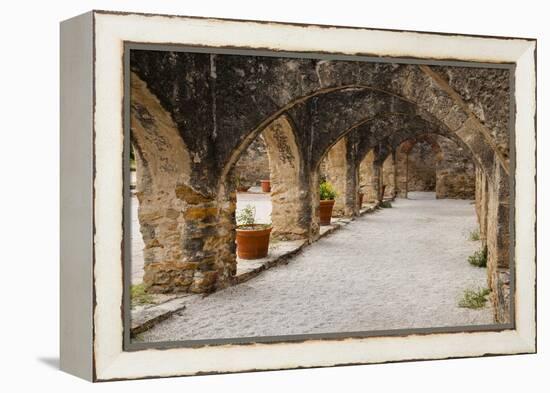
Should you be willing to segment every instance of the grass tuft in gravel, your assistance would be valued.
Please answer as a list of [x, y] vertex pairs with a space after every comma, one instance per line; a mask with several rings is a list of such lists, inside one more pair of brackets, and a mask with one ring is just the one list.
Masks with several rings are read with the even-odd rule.
[[145, 286], [142, 282], [141, 284], [133, 285], [131, 287], [131, 307], [133, 308], [139, 305], [152, 304], [154, 301], [153, 296], [145, 291]]
[[468, 256], [468, 261], [472, 266], [481, 267], [483, 268], [487, 266], [487, 247], [485, 247], [481, 250], [477, 251], [472, 255]]
[[490, 293], [490, 290], [486, 288], [480, 288], [477, 290], [468, 289], [464, 291], [462, 299], [458, 302], [459, 307], [472, 309], [476, 309], [483, 308], [488, 300], [487, 298]]
[[478, 229], [473, 229], [469, 234], [469, 240], [472, 241], [479, 241], [480, 239], [480, 233]]
[[387, 201], [383, 201], [380, 203], [380, 207], [383, 208], [392, 208], [392, 206], [391, 202]]

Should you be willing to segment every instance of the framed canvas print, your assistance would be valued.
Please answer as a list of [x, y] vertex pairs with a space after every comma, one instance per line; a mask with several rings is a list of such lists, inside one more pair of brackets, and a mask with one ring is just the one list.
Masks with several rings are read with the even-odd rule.
[[532, 353], [536, 351], [536, 193], [536, 43], [535, 39], [481, 36], [94, 11], [61, 23], [61, 369], [92, 381], [97, 381], [482, 356]]

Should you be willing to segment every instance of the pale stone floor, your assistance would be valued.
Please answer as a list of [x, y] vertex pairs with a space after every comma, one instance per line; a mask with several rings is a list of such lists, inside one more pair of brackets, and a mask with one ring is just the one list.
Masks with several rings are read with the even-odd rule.
[[435, 200], [431, 193], [411, 193], [411, 199], [397, 199], [391, 209], [383, 209], [369, 215], [362, 216], [341, 229], [306, 248], [286, 265], [275, 267], [246, 282], [215, 293], [187, 304], [187, 308], [139, 336], [140, 341], [163, 341], [284, 335], [472, 325], [492, 323], [492, 311], [489, 307], [479, 310], [459, 308], [457, 303], [465, 289], [486, 287], [486, 270], [470, 266], [466, 258], [479, 248], [479, 243], [468, 240], [468, 232], [476, 227], [473, 201], [455, 200]]

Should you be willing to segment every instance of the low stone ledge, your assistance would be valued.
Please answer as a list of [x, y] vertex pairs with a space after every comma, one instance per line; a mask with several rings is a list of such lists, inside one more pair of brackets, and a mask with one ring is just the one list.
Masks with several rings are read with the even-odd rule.
[[359, 212], [360, 217], [361, 216], [365, 214], [371, 213], [375, 211], [379, 208], [379, 202], [375, 202], [377, 203], [364, 204], [361, 208]]
[[158, 323], [167, 319], [176, 313], [184, 310], [188, 302], [192, 301], [196, 298], [201, 297], [200, 295], [185, 295], [183, 296], [173, 298], [163, 303], [142, 307], [136, 310], [131, 310], [131, 326], [130, 333], [132, 337], [149, 329]]
[[238, 284], [247, 281], [256, 276], [263, 271], [280, 264], [285, 263], [287, 259], [299, 252], [308, 242], [305, 240], [298, 240], [294, 241], [289, 241], [279, 242], [271, 246], [270, 247], [268, 256], [264, 258], [252, 260], [248, 260], [237, 258], [237, 271], [236, 276], [232, 279], [232, 284]]

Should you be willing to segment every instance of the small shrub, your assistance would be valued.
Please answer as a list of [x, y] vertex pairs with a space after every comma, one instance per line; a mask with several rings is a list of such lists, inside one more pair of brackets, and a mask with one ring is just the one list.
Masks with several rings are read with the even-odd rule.
[[142, 284], [132, 285], [130, 290], [131, 304], [132, 308], [139, 305], [152, 304], [154, 301], [153, 296], [145, 291], [145, 286], [142, 282]]
[[469, 234], [469, 240], [472, 241], [479, 241], [480, 239], [480, 233], [478, 229], [473, 229]]
[[233, 180], [236, 187], [238, 187], [242, 186], [244, 182], [244, 178], [238, 175], [236, 175]]
[[490, 293], [490, 290], [486, 288], [479, 288], [478, 290], [474, 290], [470, 289], [465, 290], [462, 299], [461, 298], [457, 306], [464, 308], [476, 309], [483, 308], [488, 300], [487, 298]]
[[256, 208], [252, 205], [248, 204], [236, 214], [236, 220], [241, 229], [245, 230], [264, 229], [271, 227], [272, 223], [268, 223], [256, 224]]
[[478, 267], [486, 267], [487, 265], [487, 247], [485, 247], [481, 250], [477, 251], [472, 255], [468, 257], [468, 261], [470, 265]]
[[380, 207], [383, 208], [392, 208], [392, 205], [390, 201], [383, 201], [380, 203]]
[[248, 203], [241, 211], [237, 213], [236, 218], [238, 226], [239, 225], [252, 225], [255, 223], [255, 219], [256, 211], [255, 207], [249, 204]]
[[320, 199], [323, 200], [334, 200], [337, 195], [337, 193], [331, 183], [327, 181], [325, 181], [320, 184]]

